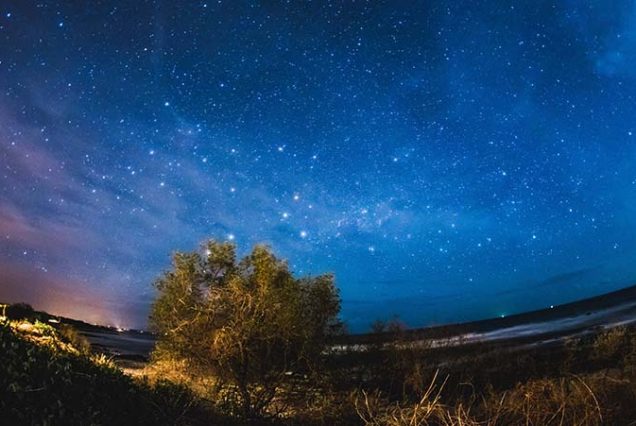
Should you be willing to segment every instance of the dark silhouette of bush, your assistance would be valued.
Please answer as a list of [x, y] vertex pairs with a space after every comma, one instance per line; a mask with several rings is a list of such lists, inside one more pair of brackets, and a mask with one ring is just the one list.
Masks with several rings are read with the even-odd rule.
[[35, 312], [32, 306], [28, 304], [24, 303], [15, 303], [7, 306], [5, 312], [6, 317], [12, 320], [30, 319], [35, 316]]

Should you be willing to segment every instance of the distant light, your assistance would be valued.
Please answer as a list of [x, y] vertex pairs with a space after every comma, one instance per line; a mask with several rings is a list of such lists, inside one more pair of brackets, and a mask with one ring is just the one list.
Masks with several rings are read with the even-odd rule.
[[306, 238], [308, 235], [309, 234], [305, 231], [303, 229], [300, 233], [300, 237], [302, 238]]
[[228, 240], [233, 241], [235, 239], [235, 235], [233, 234], [228, 234], [228, 237], [227, 235]]
[[165, 108], [166, 107], [170, 106], [170, 102], [166, 101], [164, 103]]
[[296, 201], [298, 201], [300, 199], [300, 195], [298, 194], [294, 194], [293, 196], [293, 200]]
[[287, 212], [283, 212], [282, 215], [283, 218], [285, 219], [289, 218], [290, 214]]

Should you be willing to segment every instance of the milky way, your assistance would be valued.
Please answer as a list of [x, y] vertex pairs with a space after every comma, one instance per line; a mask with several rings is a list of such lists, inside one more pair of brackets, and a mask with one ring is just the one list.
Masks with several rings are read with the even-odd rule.
[[171, 251], [196, 249], [206, 237], [234, 240], [242, 253], [258, 242], [269, 243], [300, 275], [335, 271], [343, 300], [343, 317], [354, 331], [364, 330], [373, 319], [399, 315], [410, 327], [468, 320], [542, 308], [636, 283], [636, 9], [631, 1], [423, 2], [179, 2], [134, 0], [111, 2], [3, 2], [0, 11], [0, 300], [29, 302], [38, 308], [102, 323], [143, 328], [153, 294], [152, 280], [169, 266]]

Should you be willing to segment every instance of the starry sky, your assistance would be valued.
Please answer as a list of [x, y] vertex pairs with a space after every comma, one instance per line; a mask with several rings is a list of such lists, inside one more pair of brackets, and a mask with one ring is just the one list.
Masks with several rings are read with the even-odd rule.
[[153, 294], [152, 281], [169, 266], [172, 251], [195, 249], [206, 237], [234, 240], [243, 254], [258, 241], [268, 243], [300, 274], [335, 273], [343, 301], [342, 315], [352, 331], [363, 331], [372, 320], [397, 315], [412, 327], [507, 315], [582, 298], [636, 283], [636, 6], [633, 1], [291, 1], [6, 1], [0, 2], [0, 300], [29, 302], [39, 309], [115, 326], [144, 327]]

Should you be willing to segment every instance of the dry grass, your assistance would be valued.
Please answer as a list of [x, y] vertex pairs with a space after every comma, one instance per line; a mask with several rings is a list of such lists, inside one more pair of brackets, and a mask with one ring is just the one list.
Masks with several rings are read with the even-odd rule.
[[441, 402], [441, 393], [445, 384], [445, 379], [441, 384], [437, 385], [438, 373], [436, 373], [429, 386], [421, 397], [420, 401], [413, 405], [404, 407], [399, 405], [387, 406], [378, 390], [372, 394], [362, 391], [360, 396], [356, 399], [355, 404], [356, 410], [363, 423], [369, 426], [392, 425], [409, 426], [435, 424], [439, 424], [439, 421], [445, 418], [448, 410]]
[[546, 425], [572, 425], [589, 426], [603, 424], [602, 410], [598, 400], [593, 390], [581, 377], [573, 376], [572, 377], [553, 379], [540, 379], [517, 385], [513, 390], [504, 394], [498, 404], [487, 406], [489, 417], [496, 419], [495, 423], [489, 424], [522, 424], [535, 426]]
[[441, 395], [447, 379], [439, 380], [437, 373], [419, 401], [411, 405], [390, 404], [377, 392], [370, 393], [361, 392], [355, 403], [356, 411], [365, 426], [418, 426], [423, 425], [458, 426], [491, 426], [518, 425], [537, 426], [560, 425], [595, 426], [603, 424], [602, 409], [594, 392], [583, 379], [577, 376], [566, 378], [537, 380], [522, 384], [507, 392], [479, 398], [474, 397], [451, 405], [444, 404]]
[[216, 382], [212, 376], [205, 374], [198, 374], [184, 361], [164, 357], [159, 360], [154, 360], [142, 369], [135, 372], [135, 375], [145, 377], [152, 383], [161, 380], [167, 380], [174, 383], [186, 385], [201, 398], [210, 398], [217, 395], [212, 395]]
[[[580, 346], [567, 347], [557, 356], [542, 354], [547, 358], [539, 362], [533, 353], [523, 353], [516, 357], [505, 353], [483, 356], [484, 352], [479, 350], [472, 359], [469, 354], [461, 354], [471, 363], [471, 370], [454, 371], [447, 369], [443, 372], [431, 370], [425, 354], [406, 351], [390, 354], [377, 374], [390, 380], [346, 383], [347, 379], [357, 375], [346, 368], [343, 374], [334, 376], [323, 385], [305, 380], [289, 384], [283, 391], [292, 403], [277, 419], [285, 424], [324, 425], [406, 426], [430, 425], [449, 426], [498, 426], [521, 425], [529, 426], [570, 425], [578, 426], [615, 425], [629, 425], [636, 416], [636, 375], [631, 374], [632, 331], [611, 330], [585, 342]], [[198, 383], [191, 382], [192, 376], [187, 376], [187, 367], [178, 363], [156, 364], [149, 369], [155, 377], [167, 377], [199, 390], [223, 410], [223, 395], [210, 393], [211, 382], [200, 379]], [[573, 359], [579, 370], [563, 367]], [[488, 372], [478, 377], [473, 376], [475, 371]], [[551, 365], [549, 370], [544, 370], [546, 362]], [[388, 387], [375, 386], [387, 382]]]

